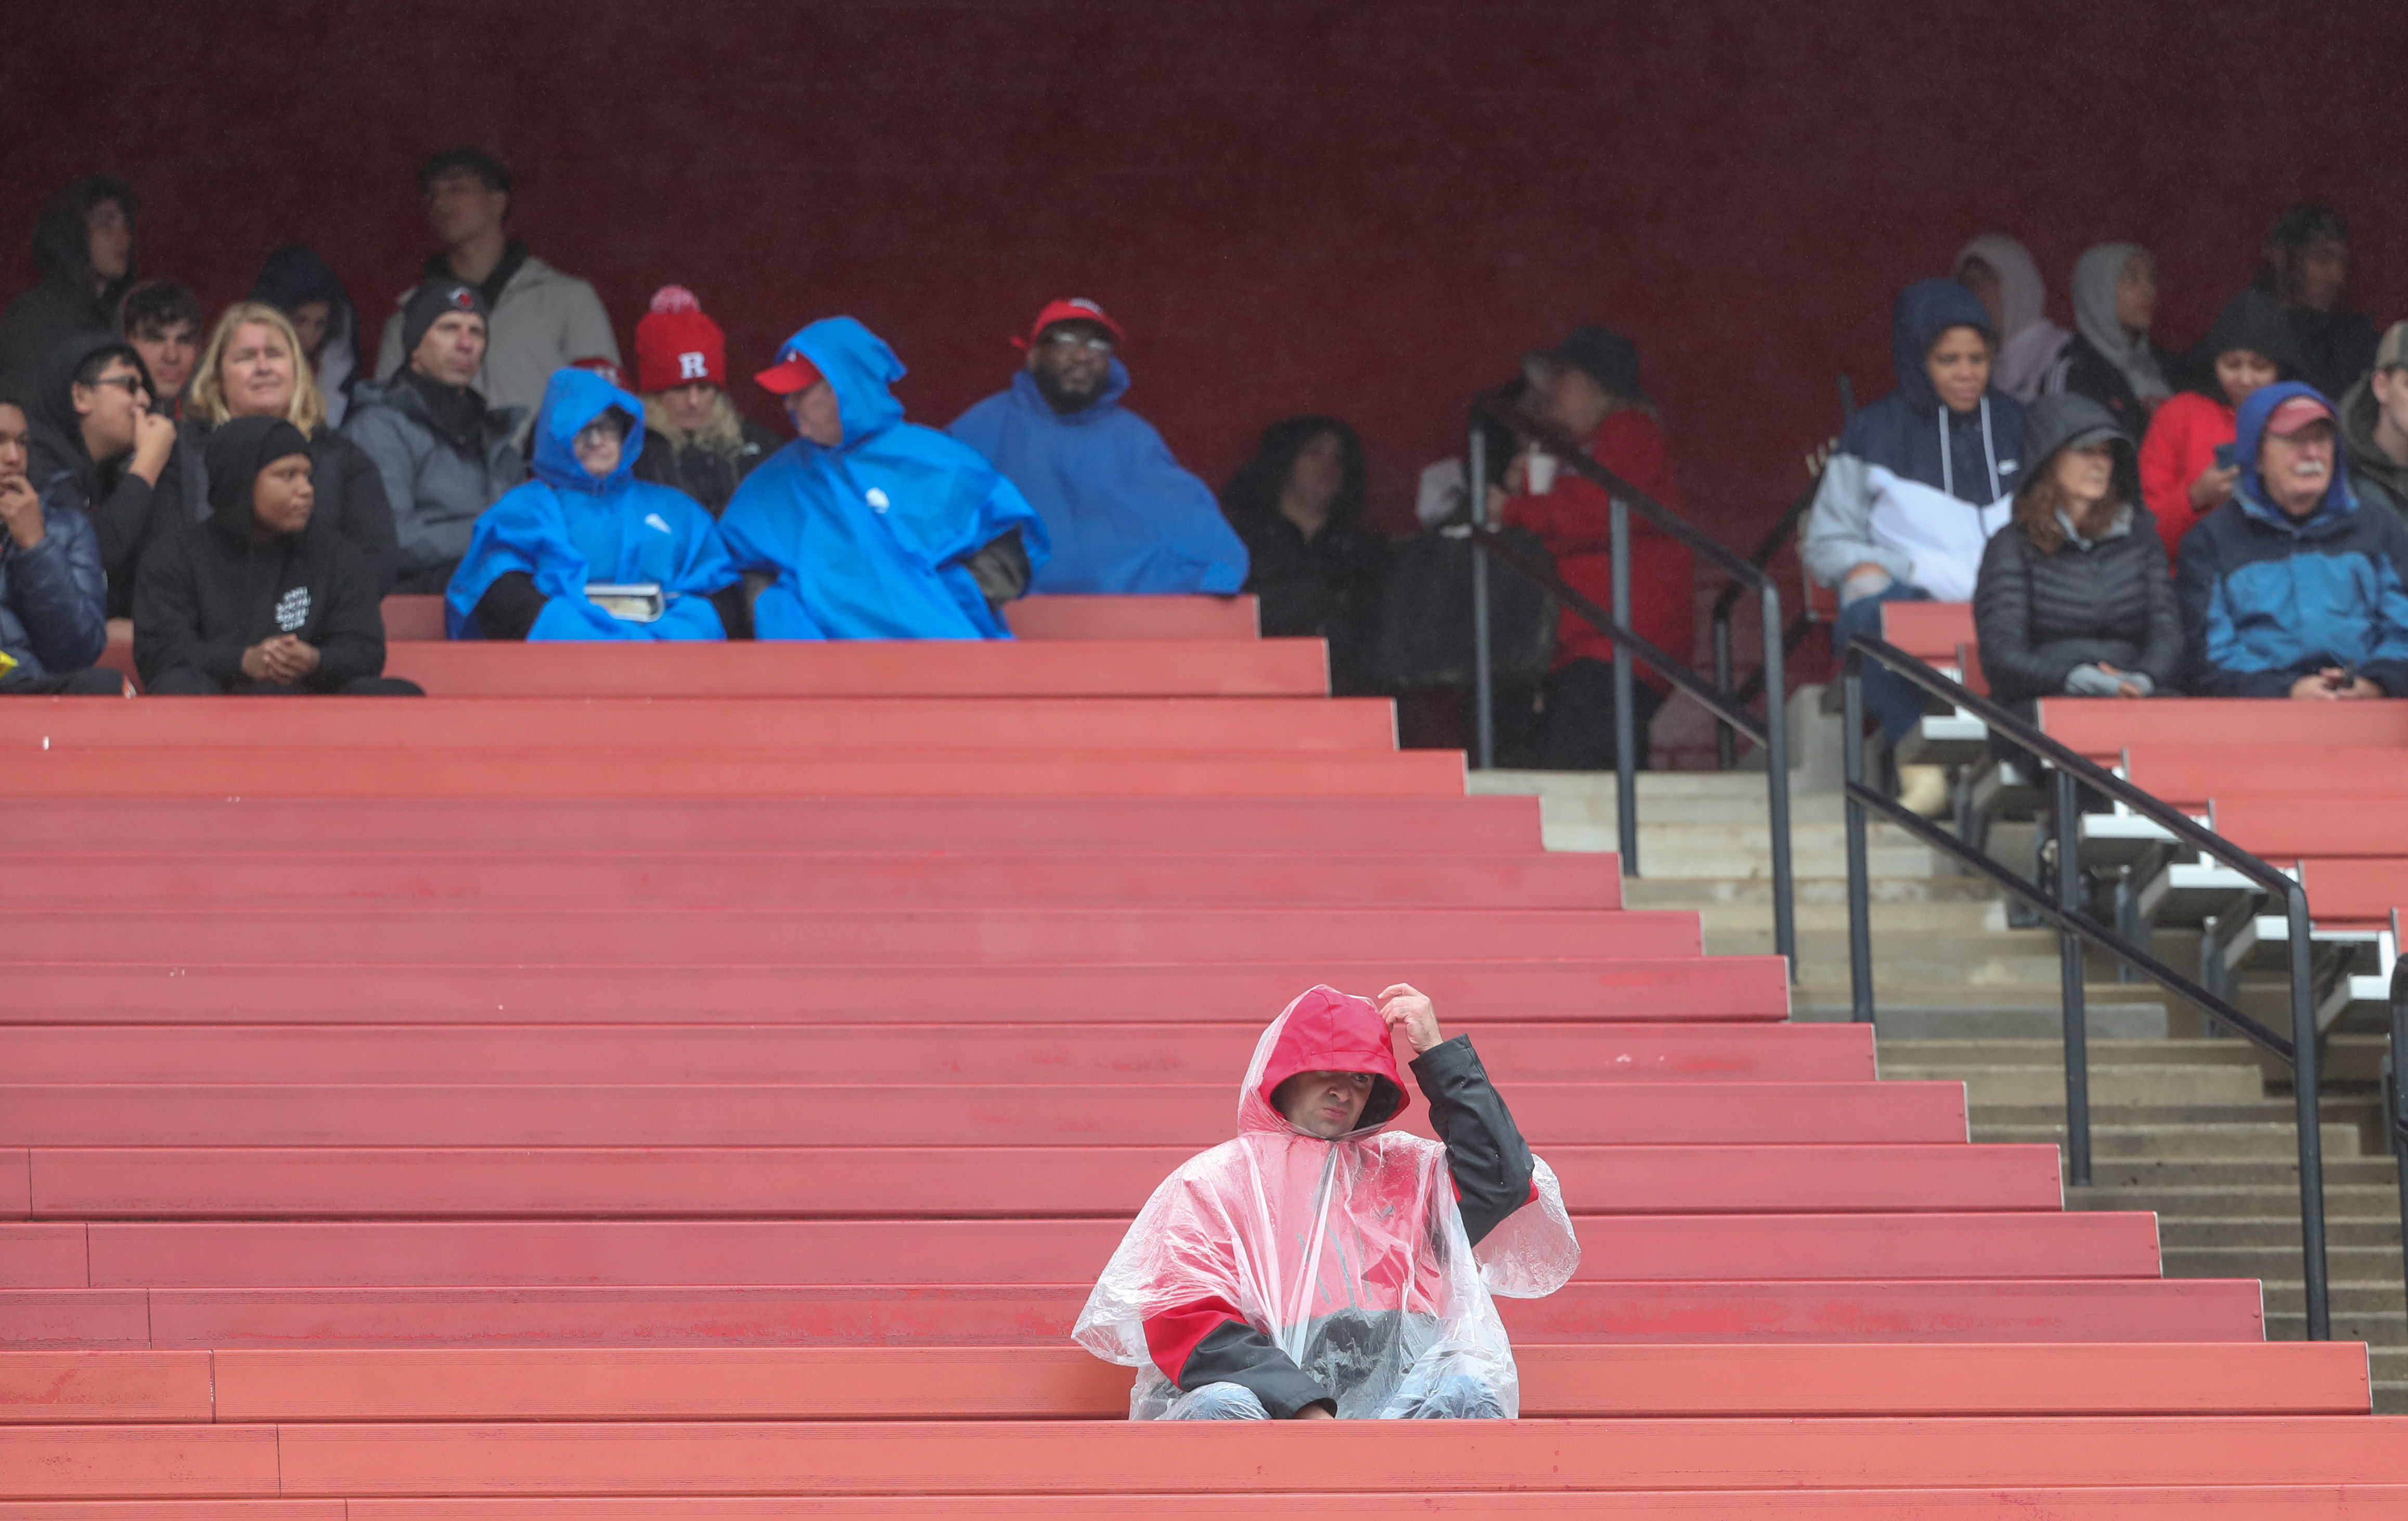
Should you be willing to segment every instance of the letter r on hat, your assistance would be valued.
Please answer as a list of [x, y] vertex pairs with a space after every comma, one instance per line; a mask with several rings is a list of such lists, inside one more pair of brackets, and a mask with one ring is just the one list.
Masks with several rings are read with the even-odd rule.
[[681, 380], [693, 380], [708, 379], [707, 356], [702, 352], [685, 352], [678, 356]]

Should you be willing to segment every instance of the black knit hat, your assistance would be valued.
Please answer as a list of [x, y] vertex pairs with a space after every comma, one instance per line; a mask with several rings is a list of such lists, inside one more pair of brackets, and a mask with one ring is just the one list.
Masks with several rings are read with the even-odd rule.
[[486, 302], [477, 287], [464, 282], [447, 280], [422, 282], [404, 308], [401, 353], [413, 356], [420, 342], [437, 319], [451, 312], [470, 313], [491, 322]]
[[1526, 356], [1525, 372], [1534, 384], [1543, 384], [1543, 371], [1556, 366], [1578, 369], [1597, 381], [1607, 393], [1627, 401], [1647, 404], [1650, 400], [1641, 384], [1639, 353], [1633, 341], [1619, 333], [1597, 324], [1575, 327], [1555, 348]]

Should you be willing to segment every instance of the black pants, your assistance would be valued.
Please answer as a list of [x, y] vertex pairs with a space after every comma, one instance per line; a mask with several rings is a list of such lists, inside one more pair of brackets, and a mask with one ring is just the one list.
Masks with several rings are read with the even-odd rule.
[[[1537, 686], [1498, 691], [1497, 752], [1500, 768], [1574, 771], [1613, 770], [1615, 764], [1615, 709], [1612, 664], [1582, 657], [1556, 668]], [[1649, 768], [1652, 719], [1663, 704], [1664, 696], [1641, 682], [1633, 680], [1635, 761], [1640, 769]]]
[[0, 682], [0, 695], [59, 696], [123, 696], [124, 679], [116, 670], [95, 667], [64, 674], [17, 675]]
[[[145, 692], [157, 696], [266, 695], [271, 696], [319, 695], [312, 687], [243, 681], [228, 684], [193, 667], [172, 667], [145, 683]], [[423, 696], [424, 693], [417, 684], [404, 679], [379, 676], [355, 678], [336, 689], [334, 695]]]

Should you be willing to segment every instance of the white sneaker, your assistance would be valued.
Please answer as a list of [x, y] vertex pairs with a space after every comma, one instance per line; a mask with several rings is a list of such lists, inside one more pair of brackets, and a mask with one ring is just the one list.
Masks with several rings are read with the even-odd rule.
[[1947, 812], [1950, 805], [1950, 791], [1945, 768], [1934, 765], [1905, 765], [1898, 768], [1899, 801], [1907, 811], [1926, 818], [1936, 818]]

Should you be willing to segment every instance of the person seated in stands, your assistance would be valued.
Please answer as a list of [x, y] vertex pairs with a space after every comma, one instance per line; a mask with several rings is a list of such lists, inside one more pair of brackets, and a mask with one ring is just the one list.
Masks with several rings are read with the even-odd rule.
[[[2025, 424], [2022, 406], [1989, 383], [1997, 334], [1981, 302], [1956, 281], [1928, 279], [1906, 287], [1894, 307], [1891, 339], [1896, 389], [1859, 410], [1845, 426], [1826, 466], [1801, 544], [1802, 564], [1816, 583], [1837, 589], [1842, 609], [1831, 631], [1835, 653], [1860, 635], [1880, 635], [1883, 604], [1898, 600], [1970, 601], [1987, 538], [2009, 515]], [[1863, 699], [1893, 750], [1919, 721], [1923, 707], [1918, 690], [1875, 665], [1863, 670]], [[1945, 810], [1949, 791], [1942, 767], [1900, 765], [1896, 770], [1901, 802], [1928, 817]]]
[[359, 384], [343, 433], [373, 461], [381, 476], [398, 536], [398, 572], [393, 588], [408, 594], [444, 591], [466, 550], [477, 517], [526, 475], [523, 458], [513, 440], [521, 417], [517, 408], [492, 408], [474, 387], [487, 341], [485, 298], [471, 285], [429, 282], [418, 288], [404, 311], [397, 338], [408, 354], [408, 363], [390, 380]]
[[119, 334], [139, 352], [158, 393], [152, 398], [154, 409], [172, 418], [181, 416], [184, 393], [194, 370], [203, 312], [191, 290], [172, 280], [154, 280], [140, 282], [128, 290], [119, 312]]
[[2077, 260], [2071, 284], [2077, 332], [2049, 373], [2042, 388], [2045, 394], [2081, 395], [2100, 403], [2136, 444], [2145, 434], [2150, 413], [2172, 394], [2168, 375], [2173, 360], [2149, 337], [2158, 301], [2155, 260], [2148, 251], [2131, 243], [2108, 243], [2090, 248]]
[[1975, 295], [1988, 314], [1994, 343], [1992, 381], [1998, 389], [2020, 402], [2033, 400], [2072, 335], [2045, 317], [2045, 284], [2035, 261], [2024, 244], [2004, 235], [1989, 234], [1973, 238], [1958, 254], [1954, 278]]
[[2170, 557], [2178, 556], [2181, 542], [2194, 525], [2231, 496], [2239, 467], [2230, 457], [2238, 409], [2255, 391], [2290, 374], [2293, 338], [2285, 316], [2270, 296], [2255, 290], [2243, 292], [2227, 304], [2204, 337], [2186, 357], [2186, 388], [2156, 409], [2141, 448], [2140, 469], [2143, 502], [2154, 517]]
[[115, 336], [119, 306], [135, 279], [137, 199], [130, 185], [114, 175], [99, 174], [74, 179], [50, 196], [36, 215], [31, 251], [38, 283], [11, 301], [0, 315], [0, 383], [23, 395], [36, 394], [47, 379], [50, 359], [72, 339]]
[[2368, 372], [2373, 363], [2379, 340], [2371, 318], [2349, 308], [2352, 254], [2348, 223], [2335, 208], [2320, 203], [2310, 202], [2292, 206], [2279, 217], [2263, 248], [2263, 263], [2252, 286], [2280, 303], [2289, 329], [2298, 378], [2329, 397], [2344, 394]]
[[2360, 503], [2351, 490], [2335, 415], [2327, 398], [2304, 382], [2281, 382], [2259, 389], [2239, 409], [2235, 494], [2184, 538], [2178, 565], [2177, 589], [2188, 642], [2190, 688], [2199, 695], [2339, 700], [2408, 696], [2408, 526], [2394, 513]]
[[385, 644], [379, 595], [366, 560], [343, 534], [311, 536], [305, 532], [313, 509], [312, 461], [307, 438], [281, 417], [236, 418], [211, 431], [204, 455], [209, 480], [210, 516], [164, 539], [143, 560], [135, 602], [134, 656], [148, 694], [165, 696], [334, 693], [357, 696], [422, 695], [413, 682], [382, 676]]
[[2386, 507], [2408, 520], [2408, 321], [2394, 324], [2382, 337], [2372, 371], [2344, 396], [2340, 409], [2351, 488], [2363, 503]]
[[936, 430], [907, 423], [889, 388], [907, 372], [887, 345], [850, 316], [815, 321], [790, 337], [756, 381], [781, 397], [798, 436], [742, 481], [719, 524], [727, 553], [758, 589], [749, 610], [757, 639], [1009, 639], [1000, 607], [1027, 590], [1031, 570], [1046, 563], [1046, 526], [1017, 488], [975, 450]]
[[2131, 440], [2106, 409], [2086, 396], [2043, 395], [2026, 410], [2023, 482], [2014, 495], [2013, 521], [1987, 542], [1973, 599], [1981, 664], [1994, 698], [2030, 720], [2039, 697], [2060, 696], [2142, 697], [2173, 691], [2182, 670], [2184, 639], [2164, 549], [2143, 509], [2134, 504]]
[[[1555, 349], [1525, 356], [1524, 370], [1532, 412], [1579, 445], [1581, 452], [1673, 512], [1683, 506], [1656, 414], [1641, 382], [1636, 345], [1618, 332], [1594, 325], [1576, 328]], [[1503, 763], [1553, 770], [1608, 770], [1616, 764], [1612, 640], [1582, 614], [1566, 608], [1557, 622], [1555, 660], [1539, 693], [1499, 696], [1498, 743]], [[1486, 488], [1492, 521], [1531, 531], [1549, 552], [1562, 579], [1601, 609], [1612, 610], [1611, 499], [1606, 490], [1532, 448], [1510, 465], [1504, 486]], [[1633, 511], [1627, 515], [1631, 559], [1631, 621], [1636, 633], [1679, 659], [1690, 655], [1694, 617], [1691, 557], [1687, 548]], [[1666, 680], [1641, 663], [1633, 673], [1635, 754], [1641, 768], [1649, 765], [1651, 721], [1670, 690]]]
[[273, 307], [285, 313], [300, 340], [303, 356], [323, 402], [325, 426], [339, 429], [346, 419], [357, 382], [365, 376], [357, 309], [339, 278], [322, 258], [306, 245], [287, 244], [269, 252], [248, 299]]
[[180, 484], [176, 466], [177, 426], [150, 407], [150, 381], [137, 351], [122, 340], [100, 335], [70, 339], [54, 355], [32, 421], [30, 478], [48, 505], [83, 512], [94, 530], [107, 580], [108, 616], [119, 619], [130, 614], [138, 561], [150, 544], [173, 531], [179, 520]]
[[[1466, 1036], [1443, 1039], [1429, 998], [1399, 983], [1371, 1001], [1318, 985], [1293, 1001], [1259, 1039], [1240, 1092], [1239, 1136], [1182, 1164], [1153, 1194], [1102, 1273], [1073, 1329], [1074, 1340], [1101, 1359], [1135, 1368], [1131, 1419], [1513, 1418], [1520, 1398], [1512, 1352], [1491, 1295], [1535, 1299], [1558, 1289], [1577, 1266], [1580, 1249], [1552, 1171], [1532, 1155]], [[1395, 1127], [1411, 1102], [1392, 1050], [1398, 1032], [1413, 1047], [1412, 1071], [1441, 1144]]]
[[718, 323], [703, 312], [695, 295], [682, 287], [670, 285], [656, 291], [635, 336], [638, 386], [643, 395], [646, 432], [636, 467], [637, 479], [677, 489], [699, 503], [714, 519], [722, 515], [740, 482], [781, 445], [775, 433], [740, 415], [726, 392], [725, 339]]
[[535, 479], [511, 490], [479, 520], [469, 548], [447, 592], [446, 621], [450, 637], [531, 640], [679, 640], [724, 639], [726, 631], [710, 597], [740, 581], [709, 514], [680, 491], [636, 479], [646, 440], [640, 428], [643, 402], [591, 370], [572, 366], [553, 373], [533, 433]]
[[1376, 634], [1382, 578], [1387, 563], [1387, 540], [1364, 522], [1366, 480], [1365, 456], [1355, 430], [1334, 417], [1300, 416], [1275, 423], [1264, 432], [1255, 454], [1234, 474], [1221, 495], [1222, 509], [1244, 543], [1250, 567], [1243, 589], [1258, 597], [1260, 633], [1270, 638], [1319, 638], [1327, 641], [1332, 691], [1338, 696], [1369, 695], [1376, 689], [1369, 671], [1370, 645]]
[[206, 518], [209, 510], [205, 449], [209, 432], [236, 417], [282, 417], [308, 438], [314, 500], [308, 533], [337, 533], [350, 539], [369, 563], [380, 597], [391, 591], [399, 567], [396, 530], [381, 471], [357, 442], [332, 430], [304, 337], [279, 308], [263, 302], [244, 301], [226, 309], [209, 337], [188, 396], [179, 465], [184, 476], [184, 508], [192, 522]]
[[1048, 594], [1235, 594], [1249, 571], [1245, 547], [1220, 511], [1210, 487], [1178, 464], [1155, 428], [1120, 405], [1130, 380], [1115, 351], [1125, 341], [1122, 328], [1092, 300], [1053, 301], [1039, 313], [1028, 335], [1012, 341], [1025, 352], [1025, 365], [1009, 388], [976, 404], [955, 420], [948, 431], [989, 458], [1034, 506], [1044, 522], [1052, 557], [1036, 570], [1032, 590]]
[[24, 403], [0, 391], [0, 695], [119, 695], [123, 682], [116, 671], [93, 668], [106, 648], [106, 581], [95, 533], [87, 517], [68, 507], [45, 503], [29, 480], [29, 423]]

